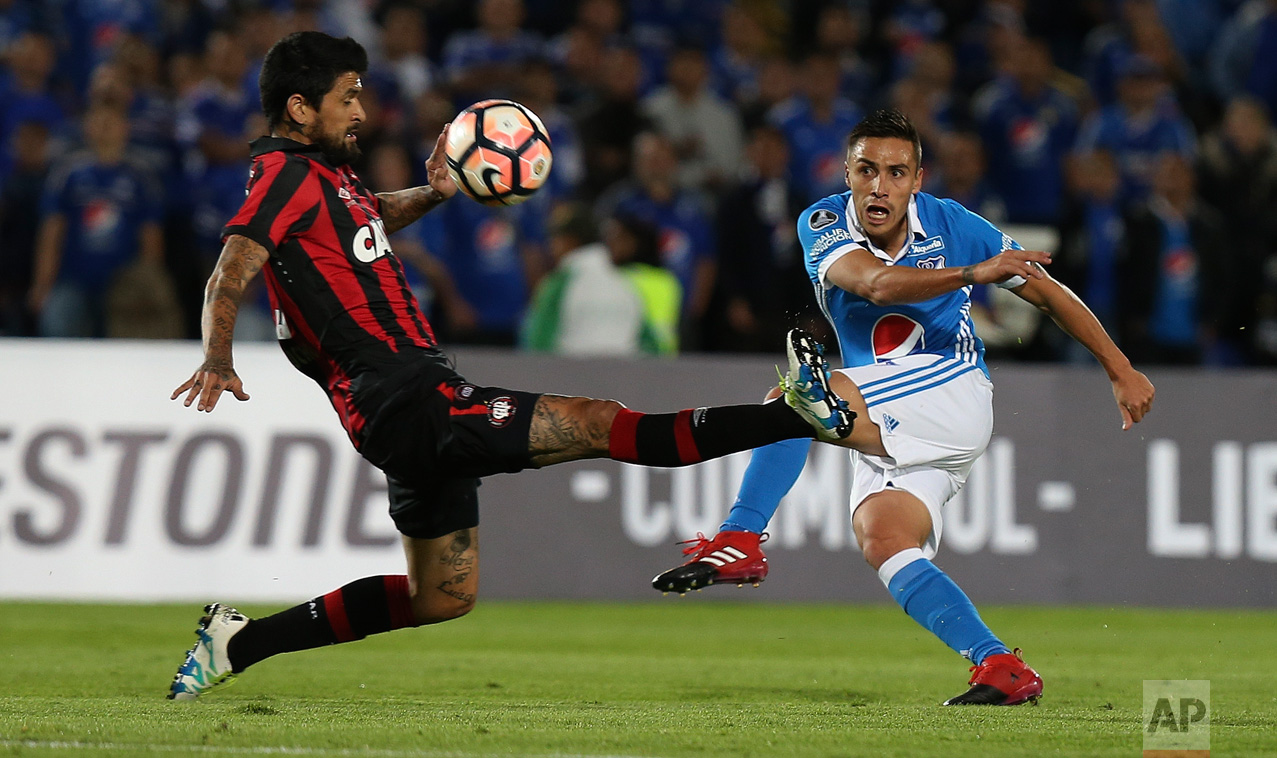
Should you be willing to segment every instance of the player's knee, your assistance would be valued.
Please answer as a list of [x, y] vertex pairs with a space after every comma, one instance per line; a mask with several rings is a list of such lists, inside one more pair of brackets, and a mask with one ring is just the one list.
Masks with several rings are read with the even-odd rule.
[[865, 561], [876, 571], [890, 558], [903, 550], [922, 547], [917, 540], [899, 535], [879, 535], [867, 534], [861, 538], [861, 549]]
[[869, 536], [862, 538], [861, 547], [863, 557], [870, 567], [876, 570], [896, 551], [892, 551], [889, 545], [889, 541]]
[[430, 588], [424, 593], [419, 593], [412, 598], [412, 605], [415, 623], [419, 626], [440, 623], [458, 618], [470, 612], [476, 604], [476, 597], [474, 593], [451, 590], [447, 592], [439, 588]]
[[616, 417], [626, 407], [621, 403], [614, 400], [590, 399], [582, 398], [582, 406], [580, 414], [587, 432], [586, 438], [596, 453], [606, 454], [608, 450], [612, 425]]

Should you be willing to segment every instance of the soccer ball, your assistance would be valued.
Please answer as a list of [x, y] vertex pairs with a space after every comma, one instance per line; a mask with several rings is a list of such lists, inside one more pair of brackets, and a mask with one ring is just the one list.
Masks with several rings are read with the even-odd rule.
[[446, 158], [451, 176], [461, 191], [479, 203], [491, 206], [523, 203], [544, 184], [549, 175], [552, 162], [550, 139], [542, 121], [527, 107], [509, 100], [492, 99], [476, 103], [462, 111], [452, 122], [446, 145]]

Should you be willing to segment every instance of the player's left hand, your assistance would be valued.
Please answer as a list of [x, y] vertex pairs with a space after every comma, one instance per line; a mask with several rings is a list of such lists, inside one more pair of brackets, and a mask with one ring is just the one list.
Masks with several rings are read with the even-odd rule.
[[1113, 392], [1121, 413], [1124, 431], [1130, 429], [1134, 423], [1139, 423], [1151, 408], [1155, 393], [1154, 387], [1146, 376], [1132, 367], [1112, 379]]
[[188, 392], [183, 404], [189, 408], [198, 396], [197, 411], [212, 412], [223, 392], [230, 391], [237, 400], [246, 401], [251, 398], [244, 390], [242, 382], [232, 367], [205, 363], [191, 377], [173, 392], [170, 399], [175, 401], [183, 392]]
[[429, 185], [445, 199], [449, 199], [457, 193], [458, 188], [451, 176], [446, 159], [446, 144], [451, 124], [445, 124], [428, 159], [425, 164], [427, 171]]

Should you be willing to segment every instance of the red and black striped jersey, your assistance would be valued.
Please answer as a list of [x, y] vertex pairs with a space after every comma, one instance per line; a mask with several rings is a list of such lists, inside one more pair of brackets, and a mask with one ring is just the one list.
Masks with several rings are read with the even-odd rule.
[[241, 235], [263, 246], [271, 256], [265, 274], [279, 342], [292, 364], [324, 386], [353, 441], [359, 446], [368, 409], [362, 409], [356, 391], [428, 356], [440, 358], [434, 333], [407, 285], [401, 261], [393, 254], [379, 212], [379, 199], [367, 190], [348, 166], [333, 167], [317, 148], [285, 138], [263, 137], [251, 143], [252, 165], [244, 204], [223, 230], [223, 236]]

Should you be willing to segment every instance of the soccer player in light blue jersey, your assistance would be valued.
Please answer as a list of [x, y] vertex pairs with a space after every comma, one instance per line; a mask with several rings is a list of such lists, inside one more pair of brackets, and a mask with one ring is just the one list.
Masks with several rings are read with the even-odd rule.
[[[942, 506], [959, 491], [992, 432], [992, 386], [970, 315], [972, 286], [992, 283], [1009, 289], [1046, 313], [1093, 354], [1108, 373], [1125, 430], [1150, 410], [1155, 390], [1146, 377], [1134, 369], [1087, 307], [1041, 267], [1051, 260], [1045, 252], [1026, 251], [984, 219], [954, 202], [922, 193], [921, 146], [915, 127], [898, 111], [879, 111], [859, 123], [847, 138], [846, 180], [850, 191], [818, 200], [797, 221], [808, 273], [820, 305], [836, 331], [846, 368], [834, 372], [830, 386], [858, 414], [850, 436], [837, 443], [852, 449], [853, 477], [850, 502], [854, 534], [866, 560], [906, 613], [975, 665], [969, 690], [945, 704], [1017, 704], [1038, 698], [1043, 680], [992, 633], [962, 590], [933, 563], [942, 530]], [[717, 583], [759, 583], [768, 571], [759, 536], [808, 460], [809, 440], [791, 440], [755, 450], [730, 515], [714, 538], [689, 540], [687, 562], [656, 577], [653, 583], [658, 590], [683, 592]], [[819, 349], [808, 335], [794, 331], [790, 346], [790, 384], [801, 384], [800, 367], [820, 364]]]

